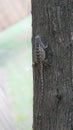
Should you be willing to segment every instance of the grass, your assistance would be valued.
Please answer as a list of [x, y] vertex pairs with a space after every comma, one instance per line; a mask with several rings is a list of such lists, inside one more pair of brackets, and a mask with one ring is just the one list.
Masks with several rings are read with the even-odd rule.
[[27, 130], [31, 130], [32, 120], [32, 97], [33, 93], [32, 88], [32, 70], [31, 63], [32, 59], [31, 44], [31, 35], [30, 37], [31, 31], [31, 16], [28, 16], [27, 18], [16, 24], [12, 27], [8, 29], [1, 34], [0, 35], [0, 55], [1, 59], [0, 66], [2, 66], [5, 71], [4, 79], [4, 83], [6, 87], [9, 98], [10, 103], [12, 111], [14, 121], [17, 128], [17, 129], [21, 129], [21, 130], [25, 129]]

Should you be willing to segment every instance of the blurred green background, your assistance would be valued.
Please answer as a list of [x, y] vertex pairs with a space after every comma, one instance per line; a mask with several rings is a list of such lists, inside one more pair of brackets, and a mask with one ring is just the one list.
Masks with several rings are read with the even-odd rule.
[[3, 72], [3, 83], [6, 89], [8, 96], [9, 101], [11, 108], [12, 113], [14, 122], [17, 130], [31, 130], [32, 128], [32, 101], [33, 97], [32, 80], [32, 58], [31, 33], [31, 15], [29, 15], [29, 16], [17, 23], [12, 26], [0, 34], [0, 68]]

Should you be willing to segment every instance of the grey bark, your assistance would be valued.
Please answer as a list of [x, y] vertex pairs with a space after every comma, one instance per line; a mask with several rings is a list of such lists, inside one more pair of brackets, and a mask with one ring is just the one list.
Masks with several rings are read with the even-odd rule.
[[[49, 66], [44, 66], [43, 72], [44, 80], [44, 89], [43, 102], [41, 106], [40, 107], [40, 102], [41, 96], [40, 98], [41, 93], [40, 74], [40, 68], [37, 67], [39, 66], [33, 67], [33, 90], [34, 94], [33, 99], [33, 130], [73, 130], [73, 84], [72, 80], [73, 76], [72, 73], [73, 67], [72, 69], [73, 62], [72, 64], [73, 56], [73, 49], [72, 27], [72, 22], [73, 24], [72, 17], [72, 9], [73, 1], [71, 0], [32, 0], [32, 49], [33, 61], [34, 59], [34, 39], [37, 34], [39, 34], [41, 37], [45, 45], [47, 44], [49, 45], [47, 55], [48, 61], [52, 61], [51, 65]], [[50, 54], [49, 51], [49, 47], [52, 48], [53, 56], [53, 58]]]

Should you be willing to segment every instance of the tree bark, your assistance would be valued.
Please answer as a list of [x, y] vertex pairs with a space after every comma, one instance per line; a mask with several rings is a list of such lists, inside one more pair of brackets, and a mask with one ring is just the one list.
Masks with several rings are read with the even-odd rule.
[[[48, 50], [46, 54], [47, 54], [48, 62], [52, 61], [51, 62], [51, 65], [44, 66], [43, 71], [44, 83], [44, 87], [43, 102], [41, 106], [40, 107], [40, 103], [41, 97], [40, 98], [41, 93], [40, 72], [40, 68], [37, 67], [39, 66], [33, 67], [33, 90], [34, 94], [33, 99], [33, 130], [73, 130], [73, 92], [72, 73], [72, 68], [73, 52], [72, 54], [73, 49], [72, 44], [73, 44], [72, 31], [72, 7], [73, 3], [72, 0], [32, 0], [32, 50], [33, 60], [35, 60], [34, 53], [35, 36], [38, 35], [40, 35], [45, 45], [47, 44], [48, 46]], [[53, 56], [51, 56], [49, 52], [50, 48], [52, 49]]]

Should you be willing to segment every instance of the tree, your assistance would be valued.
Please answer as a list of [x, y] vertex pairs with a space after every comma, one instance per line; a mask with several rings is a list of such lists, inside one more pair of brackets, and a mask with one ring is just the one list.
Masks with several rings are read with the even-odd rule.
[[[48, 48], [46, 52], [46, 57], [48, 58], [48, 62], [52, 61], [51, 62], [51, 64], [46, 66], [43, 65], [43, 82], [44, 80], [43, 96], [42, 104], [40, 107], [41, 93], [40, 72], [40, 68], [37, 66], [33, 67], [33, 84], [34, 88], [33, 105], [33, 130], [73, 130], [73, 94], [72, 75], [72, 54], [73, 56], [72, 49], [73, 51], [72, 44], [72, 7], [73, 3], [72, 0], [32, 0], [32, 48], [33, 60], [35, 59], [34, 55], [35, 43], [35, 37], [36, 35], [40, 35], [42, 40], [45, 45], [48, 45]], [[49, 53], [50, 49], [51, 47], [52, 53]]]

